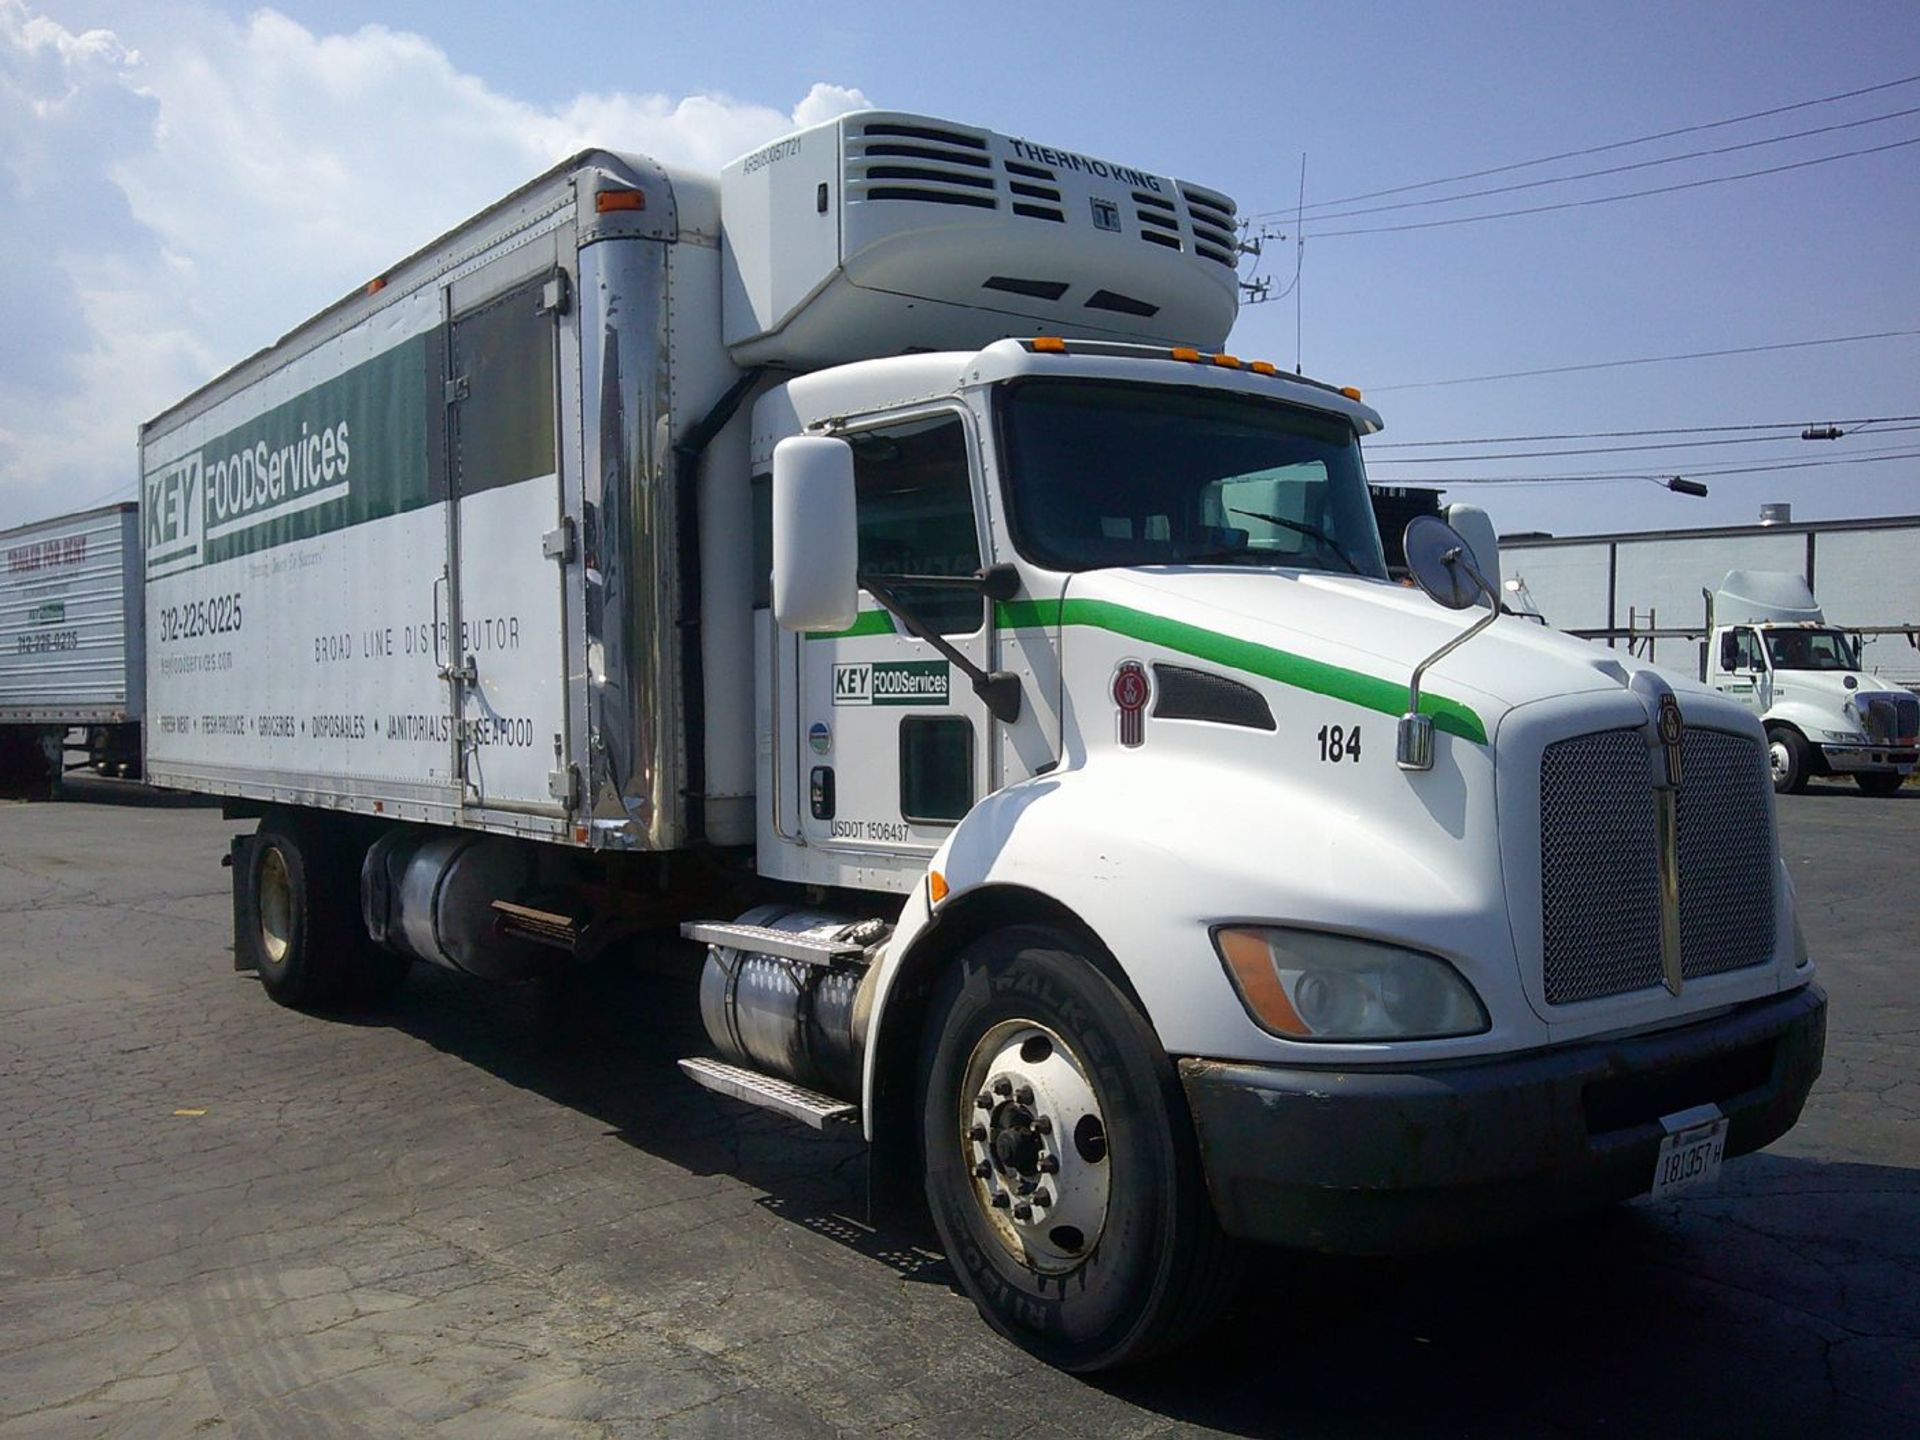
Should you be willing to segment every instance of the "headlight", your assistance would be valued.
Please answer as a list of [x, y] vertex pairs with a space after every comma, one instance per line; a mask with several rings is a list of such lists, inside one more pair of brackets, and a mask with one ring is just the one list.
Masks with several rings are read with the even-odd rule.
[[1851, 731], [1838, 731], [1822, 730], [1821, 734], [1826, 741], [1864, 743], [1868, 740], [1864, 733]]
[[1483, 1033], [1490, 1025], [1486, 1010], [1468, 983], [1444, 960], [1400, 947], [1320, 932], [1272, 927], [1230, 926], [1215, 930], [1214, 943], [1245, 1007], [1262, 1028], [1291, 1039], [1326, 1041], [1435, 1038]]

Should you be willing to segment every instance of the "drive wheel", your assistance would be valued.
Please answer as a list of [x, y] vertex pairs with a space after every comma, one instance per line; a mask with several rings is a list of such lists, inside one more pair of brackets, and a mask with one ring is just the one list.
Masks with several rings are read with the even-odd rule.
[[1193, 1335], [1215, 1317], [1231, 1294], [1233, 1248], [1213, 1215], [1184, 1097], [1171, 1063], [1137, 1008], [1071, 937], [1049, 930], [1023, 927], [990, 935], [971, 944], [944, 978], [929, 1017], [922, 1073], [922, 1136], [927, 1195], [935, 1226], [962, 1287], [994, 1329], [1058, 1367], [1088, 1372], [1143, 1359]]
[[1854, 776], [1855, 782], [1862, 791], [1871, 796], [1891, 796], [1901, 789], [1906, 777], [1896, 771], [1875, 771], [1871, 772], [1856, 772]]
[[1798, 793], [1805, 789], [1810, 767], [1810, 754], [1807, 742], [1794, 731], [1784, 727], [1774, 727], [1767, 731], [1770, 770], [1774, 789], [1778, 794]]
[[358, 875], [318, 829], [270, 820], [264, 823], [249, 856], [245, 913], [250, 921], [238, 936], [247, 960], [274, 1001], [295, 1008], [366, 1005], [386, 997], [405, 976], [406, 959], [377, 950], [361, 930], [357, 911]]

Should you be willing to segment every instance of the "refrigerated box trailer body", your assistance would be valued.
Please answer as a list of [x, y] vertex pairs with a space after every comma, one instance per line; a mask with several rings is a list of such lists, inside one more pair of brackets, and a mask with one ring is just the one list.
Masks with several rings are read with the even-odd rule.
[[921, 1188], [958, 1277], [990, 1323], [1059, 1364], [1091, 1369], [1148, 1354], [1202, 1324], [1225, 1292], [1237, 1240], [1373, 1251], [1414, 1248], [1698, 1179], [1791, 1126], [1819, 1065], [1824, 1011], [1781, 864], [1758, 722], [1732, 700], [1515, 620], [1457, 614], [1496, 567], [1489, 524], [1408, 556], [1442, 606], [1387, 579], [1359, 446], [1381, 423], [1360, 396], [1221, 351], [1237, 309], [1237, 221], [1229, 198], [1171, 176], [928, 117], [865, 111], [782, 138], [705, 179], [597, 150], [560, 165], [148, 424], [141, 435], [154, 776], [263, 818], [234, 848], [235, 959], [286, 1004], [366, 999], [417, 959], [506, 980], [603, 953], [644, 924], [674, 921], [708, 945], [700, 1000], [714, 1054], [681, 1062], [702, 1085], [820, 1126], [859, 1125], [879, 1192]]
[[0, 782], [42, 787], [59, 775], [67, 730], [79, 727], [92, 761], [121, 774], [137, 769], [145, 674], [141, 547], [136, 504], [125, 503], [100, 507], [0, 532]]

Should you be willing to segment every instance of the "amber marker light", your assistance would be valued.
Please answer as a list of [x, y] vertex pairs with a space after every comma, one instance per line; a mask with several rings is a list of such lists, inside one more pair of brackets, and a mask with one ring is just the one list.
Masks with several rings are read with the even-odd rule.
[[929, 870], [928, 875], [928, 890], [930, 905], [935, 907], [944, 900], [949, 892], [949, 886], [943, 875], [936, 870]]
[[595, 196], [595, 211], [602, 214], [621, 211], [640, 211], [646, 209], [646, 199], [644, 191], [628, 189], [611, 189], [598, 191]]
[[386, 287], [387, 281], [385, 277], [376, 277], [368, 282], [364, 288], [364, 293], [369, 296], [376, 294]]
[[1277, 973], [1266, 941], [1256, 930], [1223, 927], [1215, 935], [1216, 944], [1246, 1005], [1263, 1024], [1277, 1033], [1309, 1039], [1313, 1033], [1297, 1013]]
[[1180, 361], [1195, 363], [1201, 362], [1202, 357], [1201, 352], [1191, 347], [1173, 347], [1170, 352], [1171, 358]]
[[1241, 368], [1242, 362], [1239, 357], [1223, 353], [1212, 356], [1212, 364], [1225, 368], [1234, 369]]
[[1066, 354], [1068, 348], [1066, 342], [1060, 337], [1043, 336], [1033, 339], [1031, 343], [1032, 350], [1039, 353], [1060, 354]]
[[1279, 373], [1274, 363], [1261, 360], [1255, 360], [1248, 365], [1248, 369], [1254, 373], [1266, 376], [1275, 376]]
[[1362, 392], [1359, 387], [1351, 386], [1340, 387], [1340, 394], [1357, 402], [1363, 399]]

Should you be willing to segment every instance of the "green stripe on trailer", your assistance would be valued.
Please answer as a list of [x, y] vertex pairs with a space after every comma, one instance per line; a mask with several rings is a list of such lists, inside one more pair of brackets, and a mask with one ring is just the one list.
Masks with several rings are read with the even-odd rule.
[[[1105, 601], [1068, 600], [1060, 602], [1002, 601], [995, 609], [996, 628], [1011, 629], [1077, 625], [1100, 629], [1393, 716], [1404, 713], [1407, 685]], [[1485, 726], [1475, 711], [1457, 701], [1425, 691], [1421, 696], [1420, 711], [1432, 717], [1436, 728], [1477, 744], [1487, 744]]]

